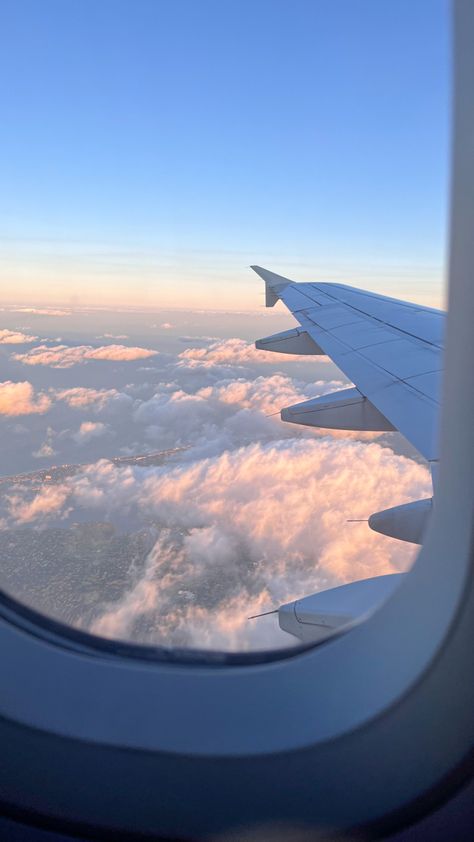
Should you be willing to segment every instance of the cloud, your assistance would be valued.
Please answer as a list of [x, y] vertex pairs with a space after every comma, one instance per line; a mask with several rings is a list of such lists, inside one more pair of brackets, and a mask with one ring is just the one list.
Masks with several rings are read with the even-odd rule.
[[65, 401], [69, 407], [76, 409], [87, 409], [91, 408], [99, 411], [104, 409], [114, 399], [127, 397], [114, 388], [110, 389], [98, 389], [83, 387], [71, 387], [71, 388], [60, 390], [53, 392], [57, 400]]
[[[212, 342], [205, 347], [194, 347], [186, 349], [179, 354], [179, 365], [194, 368], [208, 368], [220, 365], [247, 366], [251, 364], [270, 364], [274, 366], [283, 361], [287, 363], [308, 360], [307, 356], [282, 354], [273, 352], [257, 350], [253, 344], [238, 338], [231, 338]], [[326, 360], [326, 357], [319, 357], [318, 360]]]
[[85, 444], [89, 442], [93, 439], [101, 436], [111, 431], [108, 425], [101, 422], [95, 422], [87, 421], [80, 424], [78, 431], [71, 437], [79, 444]]
[[198, 336], [184, 335], [179, 337], [179, 341], [188, 345], [192, 344], [193, 349], [202, 345], [208, 345], [212, 343], [222, 341], [218, 338], [220, 337], [204, 335]]
[[36, 452], [34, 450], [32, 454], [34, 458], [49, 458], [53, 456], [57, 453], [52, 446], [45, 441]]
[[15, 511], [15, 521], [18, 526], [34, 522], [39, 523], [53, 514], [56, 517], [66, 517], [70, 509], [63, 506], [68, 497], [68, 489], [62, 486], [46, 485], [31, 499], [26, 498], [20, 494], [7, 495], [6, 500], [11, 510]]
[[[152, 375], [147, 377], [145, 401], [137, 389], [134, 400], [113, 388], [93, 389], [77, 386], [48, 392], [73, 409], [92, 411], [128, 399], [129, 413], [122, 422], [131, 451], [139, 452], [144, 440], [158, 450], [188, 445], [187, 451], [174, 456], [166, 463], [150, 467], [115, 466], [105, 459], [81, 469], [55, 487], [56, 493], [26, 485], [5, 499], [0, 513], [10, 525], [64, 526], [80, 512], [80, 520], [114, 523], [120, 531], [148, 528], [153, 532], [154, 547], [144, 561], [131, 560], [127, 586], [115, 600], [87, 606], [77, 623], [100, 634], [157, 644], [233, 649], [250, 649], [279, 646], [296, 642], [282, 633], [274, 616], [251, 622], [246, 617], [324, 588], [363, 577], [408, 569], [416, 549], [372, 532], [365, 523], [346, 523], [348, 518], [367, 518], [372, 512], [431, 494], [430, 476], [425, 467], [371, 440], [376, 434], [366, 434], [367, 441], [354, 440], [361, 434], [320, 430], [282, 423], [278, 417], [281, 407], [345, 387], [344, 379], [306, 381], [319, 370], [317, 364], [290, 368], [293, 375], [272, 372], [268, 364], [292, 363], [295, 358], [260, 352], [242, 340], [211, 340], [208, 348], [190, 348], [179, 357], [177, 366], [169, 363], [164, 382], [156, 384]], [[118, 428], [87, 419], [72, 436], [79, 445]], [[80, 361], [85, 360], [83, 349], [91, 346], [79, 346]]]
[[27, 381], [16, 382], [10, 381], [0, 382], [0, 415], [13, 416], [17, 416], [31, 414], [42, 414], [48, 411], [51, 405], [51, 401], [49, 397], [42, 393], [36, 394], [32, 384]]
[[45, 440], [39, 448], [38, 450], [32, 453], [33, 457], [39, 459], [46, 458], [50, 458], [58, 453], [54, 448], [52, 443], [54, 438], [56, 434], [52, 427], [48, 427], [46, 432], [46, 436]]
[[44, 308], [24, 307], [14, 307], [16, 308], [11, 308], [13, 312], [35, 315], [53, 316], [58, 317], [71, 315], [72, 311], [70, 310], [54, 308], [42, 307]]
[[60, 309], [56, 307], [12, 307], [11, 310], [15, 313], [27, 313], [33, 316], [70, 316], [73, 310], [66, 310]]
[[99, 338], [114, 339], [129, 339], [128, 335], [124, 334], [119, 334], [105, 333]]
[[163, 322], [165, 323], [160, 324], [160, 328], [163, 329], [168, 330], [173, 328], [173, 326], [172, 324], [168, 322]]
[[132, 347], [114, 344], [95, 348], [87, 345], [73, 346], [60, 345], [54, 346], [40, 345], [24, 353], [12, 354], [13, 359], [28, 365], [48, 365], [54, 368], [68, 368], [74, 365], [92, 360], [125, 361], [130, 361], [142, 359], [157, 355], [159, 351], [137, 347]]
[[[279, 417], [279, 408], [340, 389], [343, 385], [341, 381], [317, 381], [312, 384], [306, 384], [282, 374], [275, 374], [269, 377], [259, 376], [253, 380], [225, 378], [191, 393], [170, 384], [160, 384], [159, 390], [152, 398], [137, 403], [133, 416], [136, 423], [145, 425], [146, 439], [161, 448], [194, 445], [194, 454], [210, 456], [254, 441], [327, 435], [336, 437], [351, 438], [357, 434], [324, 431], [282, 423]], [[378, 434], [361, 434], [366, 438], [373, 438]]]
[[2, 329], [0, 332], [0, 344], [24, 344], [37, 341], [38, 337], [26, 334], [18, 331], [14, 331], [6, 329]]
[[360, 578], [408, 569], [416, 548], [371, 532], [365, 524], [347, 524], [347, 518], [366, 518], [371, 512], [430, 494], [431, 487], [428, 469], [377, 444], [325, 438], [289, 439], [248, 445], [207, 458], [194, 458], [191, 451], [188, 461], [149, 468], [116, 467], [105, 459], [85, 469], [56, 488], [58, 494], [45, 497], [45, 488], [32, 498], [28, 490], [9, 499], [9, 515], [19, 523], [45, 524], [50, 518], [63, 518], [77, 506], [93, 520], [111, 520], [119, 525], [133, 517], [156, 524], [156, 543], [143, 568], [131, 572], [130, 584], [121, 598], [98, 609], [91, 629], [105, 635], [157, 643], [237, 649], [282, 645], [286, 640], [274, 618], [248, 623], [247, 616], [327, 587]]
[[[347, 517], [366, 517], [370, 512], [429, 493], [430, 483], [426, 469], [375, 444], [326, 440], [291, 441], [251, 446], [207, 460], [150, 473], [139, 490], [128, 476], [123, 478], [123, 488], [117, 492], [117, 501], [132, 500], [165, 525], [143, 571], [120, 601], [107, 607], [95, 621], [93, 630], [109, 636], [136, 636], [144, 619], [152, 617], [153, 640], [178, 645], [210, 646], [235, 649], [282, 643], [276, 624], [265, 626], [263, 641], [261, 624], [247, 622], [248, 615], [325, 588], [358, 578], [405, 570], [413, 558], [415, 549], [371, 532], [365, 524], [347, 524]], [[106, 497], [112, 482], [110, 475], [101, 489]]]

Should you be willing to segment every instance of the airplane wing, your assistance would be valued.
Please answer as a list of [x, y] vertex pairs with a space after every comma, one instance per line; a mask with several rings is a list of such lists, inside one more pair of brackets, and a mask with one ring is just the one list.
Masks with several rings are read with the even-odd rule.
[[[441, 311], [336, 283], [296, 283], [259, 266], [251, 266], [265, 282], [265, 304], [272, 308], [280, 298], [299, 322], [299, 327], [259, 339], [255, 344], [258, 349], [291, 354], [327, 354], [352, 382], [354, 387], [287, 407], [281, 410], [281, 420], [311, 426], [350, 430], [398, 430], [428, 462], [435, 480], [438, 458], [438, 426], [445, 314]], [[351, 609], [343, 619], [356, 619], [361, 613], [360, 599], [377, 602], [386, 598], [386, 593], [397, 584], [399, 576], [393, 575], [356, 582], [309, 596], [278, 608], [280, 627], [303, 640], [323, 640], [339, 623], [326, 611], [328, 598], [334, 596], [340, 615], [339, 602], [344, 598]], [[370, 514], [369, 526], [377, 532], [405, 541], [421, 544], [432, 505], [432, 497]]]
[[[257, 348], [293, 354], [327, 354], [354, 384], [354, 388], [346, 389], [282, 409], [281, 419], [294, 423], [325, 428], [376, 431], [398, 430], [429, 463], [434, 481], [438, 460], [438, 430], [440, 387], [443, 364], [443, 343], [445, 315], [442, 311], [368, 292], [338, 283], [297, 283], [258, 266], [251, 266], [265, 282], [266, 306], [272, 306], [281, 299], [297, 320], [300, 327], [260, 339], [255, 343]], [[368, 521], [371, 528], [386, 535], [414, 543], [421, 543], [432, 505], [431, 497], [371, 514]], [[300, 637], [301, 633], [290, 629], [286, 615], [298, 619], [298, 609], [304, 609], [307, 615], [319, 616], [318, 601], [322, 593], [280, 608], [280, 626]], [[341, 597], [350, 598], [354, 585], [347, 585], [337, 589]]]
[[[345, 429], [368, 430], [398, 430], [432, 466], [438, 459], [438, 416], [441, 374], [443, 365], [443, 342], [445, 315], [442, 311], [368, 292], [338, 283], [297, 283], [257, 266], [250, 267], [266, 282], [266, 306], [273, 306], [280, 298], [299, 322], [301, 328], [268, 337], [256, 343], [257, 348], [294, 353], [322, 353], [328, 355], [357, 388], [302, 404], [284, 411], [283, 420]], [[329, 422], [332, 413], [333, 423], [319, 423], [317, 419]]]

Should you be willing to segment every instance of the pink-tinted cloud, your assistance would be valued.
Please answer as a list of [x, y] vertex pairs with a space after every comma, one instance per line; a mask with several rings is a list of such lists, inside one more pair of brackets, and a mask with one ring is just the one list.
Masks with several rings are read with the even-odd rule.
[[[82, 517], [121, 524], [152, 524], [156, 542], [142, 569], [131, 566], [129, 587], [117, 601], [96, 606], [92, 627], [97, 633], [157, 643], [239, 649], [284, 645], [286, 639], [273, 616], [249, 623], [248, 615], [276, 607], [284, 602], [353, 579], [407, 569], [416, 550], [371, 532], [366, 524], [347, 524], [347, 518], [366, 518], [372, 512], [432, 493], [427, 469], [379, 444], [350, 440], [351, 433], [324, 432], [280, 422], [280, 407], [345, 387], [343, 380], [317, 380], [318, 365], [304, 356], [307, 367], [292, 368], [293, 378], [281, 373], [263, 377], [270, 364], [292, 363], [295, 358], [257, 351], [243, 340], [211, 340], [208, 348], [192, 348], [180, 355], [178, 367], [170, 367], [170, 381], [157, 385], [150, 374], [147, 386], [157, 392], [144, 401], [139, 390], [130, 406], [130, 443], [147, 441], [159, 450], [184, 445], [189, 448], [158, 468], [118, 467], [103, 459], [60, 484], [57, 496], [46, 497], [25, 487], [8, 500], [9, 524], [27, 523], [44, 528], [80, 508]], [[111, 395], [116, 390], [75, 387], [49, 393], [77, 410], [111, 405], [124, 394]], [[89, 421], [75, 433], [78, 442], [93, 438], [96, 422]], [[308, 383], [314, 370], [316, 382]]]
[[[281, 362], [290, 363], [309, 359], [304, 356], [283, 354], [267, 351], [257, 350], [253, 344], [238, 338], [230, 338], [215, 341], [204, 347], [188, 348], [179, 354], [179, 365], [192, 368], [208, 368], [225, 365], [246, 366], [250, 364], [270, 364], [274, 366]], [[319, 357], [318, 360], [326, 360], [326, 357]]]
[[67, 316], [71, 315], [72, 311], [70, 310], [55, 308], [43, 307], [39, 308], [33, 307], [17, 307], [11, 308], [14, 312], [28, 314], [32, 315], [53, 316], [58, 317]]
[[101, 411], [108, 403], [121, 395], [119, 391], [115, 389], [98, 389], [83, 387], [73, 387], [68, 389], [58, 390], [54, 393], [56, 399], [66, 402], [69, 407], [76, 409], [85, 409], [94, 408]]
[[266, 415], [278, 413], [281, 408], [295, 402], [341, 389], [345, 385], [340, 381], [318, 380], [311, 384], [306, 384], [282, 374], [278, 373], [270, 376], [259, 376], [252, 380], [241, 378], [222, 380], [198, 390], [197, 396], [207, 401], [216, 401], [234, 408], [258, 410]]
[[68, 368], [74, 365], [92, 360], [125, 361], [144, 359], [156, 355], [157, 351], [150, 349], [113, 344], [95, 348], [87, 345], [75, 346], [58, 345], [54, 346], [40, 345], [24, 353], [12, 354], [13, 359], [28, 365], [48, 365], [54, 368]]
[[1, 329], [0, 332], [0, 344], [25, 344], [37, 341], [38, 337], [31, 335], [23, 333], [23, 332], [5, 329]]
[[12, 416], [16, 416], [32, 414], [41, 414], [47, 412], [51, 405], [51, 401], [49, 397], [42, 393], [36, 394], [31, 382], [25, 381], [16, 382], [10, 381], [0, 382], [0, 415]]
[[278, 439], [327, 435], [340, 438], [376, 438], [378, 434], [355, 434], [348, 432], [328, 431], [281, 423], [278, 411], [283, 407], [342, 388], [342, 381], [317, 381], [312, 384], [307, 384], [281, 374], [275, 374], [268, 377], [260, 376], [251, 381], [244, 378], [219, 380], [192, 393], [187, 392], [182, 389], [165, 387], [148, 400], [137, 403], [134, 413], [134, 421], [145, 426], [145, 436], [155, 446], [166, 447], [194, 445], [200, 456], [216, 454], [258, 440]]
[[[347, 523], [348, 518], [366, 518], [372, 512], [432, 493], [428, 469], [379, 445], [325, 438], [301, 438], [250, 445], [200, 460], [190, 452], [186, 462], [147, 469], [118, 468], [103, 460], [60, 485], [56, 496], [27, 499], [27, 492], [10, 501], [10, 517], [17, 521], [43, 524], [77, 506], [90, 511], [92, 519], [119, 519], [139, 513], [142, 518], [159, 524], [157, 541], [140, 576], [136, 575], [121, 600], [104, 606], [96, 617], [92, 629], [102, 634], [180, 645], [222, 647], [231, 649], [281, 645], [285, 639], [274, 620], [248, 623], [247, 616], [321, 589], [360, 578], [408, 569], [416, 548], [371, 532], [365, 523]], [[151, 632], [140, 632], [140, 622], [149, 617]]]
[[[373, 511], [431, 493], [427, 469], [378, 445], [330, 440], [303, 440], [251, 446], [218, 457], [151, 473], [140, 488], [134, 488], [129, 475], [123, 477], [123, 488], [118, 491], [121, 480], [105, 474], [99, 482], [104, 500], [115, 487], [118, 500], [129, 502], [138, 491], [138, 504], [170, 529], [161, 535], [142, 575], [118, 603], [110, 605], [95, 622], [94, 631], [111, 636], [131, 636], [137, 619], [153, 612], [157, 641], [218, 647], [243, 648], [283, 642], [276, 626], [247, 622], [247, 616], [323, 588], [360, 578], [407, 569], [416, 549], [371, 532], [365, 524], [347, 524], [347, 518], [366, 517]], [[179, 543], [171, 532], [179, 526], [184, 536]]]
[[110, 427], [102, 422], [85, 421], [81, 424], [77, 432], [71, 437], [79, 444], [85, 444], [89, 442], [93, 439], [102, 436], [110, 431]]
[[41, 489], [32, 499], [16, 494], [9, 495], [6, 499], [11, 511], [14, 511], [16, 524], [20, 526], [31, 523], [40, 524], [50, 516], [59, 517], [65, 517], [69, 512], [69, 508], [64, 505], [68, 497], [68, 491], [66, 487], [57, 485], [45, 485]]

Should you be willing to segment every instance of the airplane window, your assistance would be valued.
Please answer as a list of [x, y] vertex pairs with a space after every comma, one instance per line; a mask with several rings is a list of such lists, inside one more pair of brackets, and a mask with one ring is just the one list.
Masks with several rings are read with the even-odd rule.
[[[106, 638], [143, 644], [237, 652], [280, 649], [324, 639], [387, 598], [414, 561], [430, 511], [436, 472], [437, 375], [442, 366], [441, 316], [429, 308], [442, 308], [448, 117], [447, 26], [441, 6], [427, 19], [413, 9], [410, 24], [394, 10], [345, 6], [350, 22], [341, 30], [339, 13], [324, 4], [278, 4], [269, 19], [268, 4], [145, 4], [110, 18], [105, 5], [46, 10], [33, 5], [27, 32], [19, 9], [8, 10], [2, 72], [17, 83], [5, 92], [4, 173], [0, 213], [3, 223], [0, 329], [0, 589], [19, 602], [69, 626]], [[316, 284], [294, 299], [286, 280]], [[282, 278], [258, 277], [245, 266], [261, 264]], [[376, 297], [350, 298], [340, 284], [372, 292]], [[411, 309], [377, 300], [379, 295], [416, 303]]]

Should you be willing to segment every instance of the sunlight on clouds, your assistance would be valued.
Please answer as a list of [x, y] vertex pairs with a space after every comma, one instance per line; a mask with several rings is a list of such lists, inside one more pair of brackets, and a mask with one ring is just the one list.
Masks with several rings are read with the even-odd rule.
[[0, 344], [25, 344], [37, 341], [39, 337], [35, 336], [26, 334], [18, 331], [14, 331], [6, 329], [2, 329], [0, 332]]
[[[246, 617], [324, 588], [363, 577], [408, 569], [416, 549], [371, 532], [365, 524], [347, 524], [347, 520], [432, 493], [428, 469], [390, 449], [397, 437], [377, 434], [319, 430], [280, 422], [280, 408], [344, 388], [348, 382], [322, 358], [314, 359], [257, 351], [252, 343], [236, 337], [219, 339], [211, 335], [214, 324], [206, 322], [198, 338], [186, 337], [191, 347], [181, 350], [178, 337], [167, 338], [175, 352], [150, 350], [142, 334], [136, 334], [136, 346], [44, 343], [3, 358], [30, 365], [32, 383], [6, 381], [0, 385], [0, 414], [37, 416], [28, 456], [44, 467], [39, 479], [10, 483], [0, 501], [0, 520], [14, 541], [36, 542], [35, 558], [43, 559], [55, 547], [53, 583], [69, 558], [70, 571], [66, 589], [74, 584], [79, 554], [88, 586], [75, 590], [66, 606], [58, 605], [54, 592], [36, 595], [54, 616], [104, 635], [155, 644], [234, 649], [254, 649], [294, 644], [279, 628], [275, 616], [250, 624]], [[157, 461], [122, 465], [97, 456], [146, 453], [151, 447], [159, 451]], [[92, 366], [52, 374], [47, 368], [63, 370], [94, 360], [111, 360], [115, 366]], [[88, 334], [114, 340], [119, 335], [100, 323]], [[141, 360], [158, 355], [160, 364], [140, 365]], [[142, 555], [133, 554], [143, 541]], [[48, 468], [54, 458], [59, 469]], [[48, 411], [47, 424], [39, 417]], [[112, 529], [110, 540], [101, 537]]]
[[70, 510], [70, 508], [63, 507], [69, 495], [67, 488], [60, 486], [44, 486], [39, 493], [35, 495], [31, 501], [25, 500], [20, 493], [16, 494], [7, 495], [6, 501], [11, 511], [15, 511], [15, 521], [17, 525], [22, 525], [40, 521], [46, 519], [53, 514], [62, 518], [66, 517]]
[[150, 469], [117, 468], [103, 460], [53, 489], [44, 488], [30, 500], [18, 493], [8, 498], [9, 518], [15, 522], [46, 524], [50, 518], [63, 518], [72, 509], [89, 510], [93, 519], [122, 518], [136, 512], [158, 524], [156, 542], [143, 571], [135, 579], [120, 600], [102, 608], [91, 628], [102, 634], [179, 645], [243, 648], [282, 644], [278, 627], [262, 627], [246, 622], [250, 612], [267, 609], [322, 588], [369, 576], [407, 569], [416, 549], [371, 532], [365, 524], [346, 524], [349, 517], [367, 517], [370, 512], [431, 493], [428, 469], [377, 445], [323, 438], [277, 441], [266, 444], [253, 444], [194, 462], [190, 452], [187, 462]]
[[92, 439], [103, 435], [110, 431], [110, 427], [102, 422], [95, 422], [87, 421], [80, 424], [78, 431], [71, 436], [77, 444], [86, 444]]
[[59, 317], [71, 315], [72, 311], [71, 310], [61, 309], [53, 307], [18, 307], [14, 308], [11, 308], [13, 312], [21, 313], [30, 315], [49, 316]]
[[13, 416], [25, 415], [38, 413], [42, 414], [48, 411], [51, 405], [51, 400], [46, 394], [36, 394], [34, 389], [31, 383], [27, 381], [18, 382], [4, 381], [0, 383], [0, 415]]
[[52, 391], [56, 399], [65, 401], [68, 406], [75, 409], [79, 409], [92, 408], [100, 411], [112, 400], [122, 395], [117, 389], [98, 389], [83, 387], [72, 387], [67, 389]]
[[[195, 368], [207, 368], [225, 364], [246, 365], [253, 363], [277, 365], [280, 360], [286, 363], [298, 362], [302, 360], [308, 360], [306, 356], [284, 354], [273, 352], [257, 350], [253, 344], [238, 338], [213, 341], [207, 347], [191, 348], [187, 349], [179, 354], [180, 365]], [[328, 358], [323, 356], [321, 360], [328, 361]]]
[[73, 346], [62, 345], [52, 346], [40, 345], [24, 353], [13, 354], [11, 359], [29, 365], [48, 365], [54, 368], [68, 368], [74, 365], [92, 360], [127, 361], [131, 361], [148, 358], [157, 355], [159, 351], [137, 347], [132, 347], [120, 345], [109, 345], [96, 348], [87, 345]]

